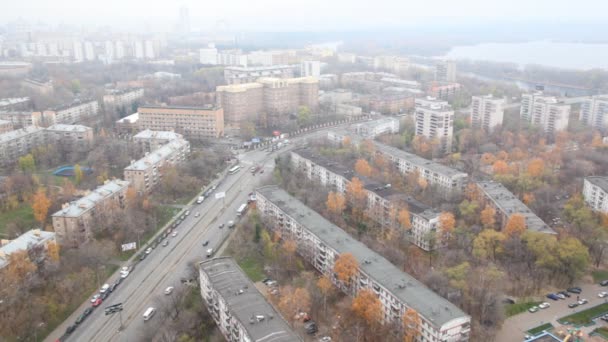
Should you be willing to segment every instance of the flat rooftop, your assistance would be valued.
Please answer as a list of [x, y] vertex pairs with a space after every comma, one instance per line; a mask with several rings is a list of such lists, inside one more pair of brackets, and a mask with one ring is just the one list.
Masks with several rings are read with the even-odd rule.
[[29, 97], [22, 97], [20, 98], [6, 98], [0, 99], [0, 107], [8, 106], [17, 104], [24, 103], [29, 101]]
[[275, 186], [265, 186], [255, 190], [261, 195], [277, 206], [284, 212], [304, 226], [314, 235], [339, 254], [346, 253], [351, 253], [356, 257], [363, 272], [386, 289], [407, 306], [415, 310], [427, 320], [439, 327], [453, 320], [469, 317], [465, 312], [444, 298], [440, 296], [410, 275], [402, 271], [383, 257], [352, 237], [343, 230], [327, 220], [279, 187]]
[[76, 132], [85, 132], [93, 129], [91, 128], [86, 126], [80, 125], [57, 124], [50, 126], [46, 130], [53, 131]]
[[56, 111], [60, 111], [69, 109], [80, 106], [94, 104], [92, 103], [97, 103], [97, 101], [92, 99], [83, 99], [81, 100], [76, 100], [69, 104], [66, 104], [52, 108], [49, 110]]
[[34, 245], [38, 245], [46, 242], [55, 238], [55, 233], [41, 230], [37, 229], [32, 229], [34, 230], [30, 230], [13, 240], [10, 240], [7, 244], [0, 246], [0, 269], [8, 265], [8, 257], [13, 253], [19, 251], [26, 250], [29, 246]]
[[489, 181], [482, 181], [477, 183], [478, 188], [483, 191], [486, 196], [490, 198], [501, 211], [507, 216], [518, 213], [524, 216], [527, 229], [534, 231], [551, 234], [556, 234], [556, 232], [552, 229], [512, 193], [499, 182]]
[[208, 105], [198, 106], [200, 107], [186, 106], [159, 106], [149, 105], [139, 106], [138, 109], [159, 109], [180, 110], [202, 110], [200, 111], [216, 110], [221, 108], [215, 105], [209, 104]]
[[[257, 289], [253, 283], [231, 257], [220, 257], [198, 263], [200, 270], [207, 275], [213, 289], [221, 295], [229, 309], [233, 318], [237, 319], [246, 330], [252, 341], [265, 342], [299, 342], [303, 341], [293, 331], [282, 317]], [[259, 321], [254, 317], [264, 315], [263, 321]]]
[[117, 123], [134, 123], [138, 121], [139, 119], [139, 113], [135, 113], [130, 115], [129, 115], [118, 120], [117, 119]]
[[124, 180], [113, 180], [107, 182], [103, 185], [100, 186], [85, 196], [75, 201], [71, 202], [64, 208], [51, 215], [54, 217], [78, 217], [87, 211], [95, 207], [100, 202], [111, 196], [115, 193], [120, 191], [129, 185], [129, 182]]
[[188, 144], [186, 140], [181, 139], [177, 140], [173, 140], [169, 142], [161, 147], [151, 152], [142, 158], [132, 163], [128, 166], [124, 168], [124, 171], [143, 171], [148, 169], [149, 167], [158, 163]]
[[149, 139], [170, 140], [183, 139], [183, 135], [170, 131], [154, 131], [147, 129], [140, 132], [133, 137], [135, 139]]
[[33, 134], [39, 133], [44, 131], [44, 129], [39, 127], [33, 126], [28, 126], [23, 128], [11, 131], [1, 134], [0, 135], [0, 143], [6, 143], [13, 140], [17, 139]]
[[585, 177], [585, 179], [594, 185], [597, 186], [603, 190], [603, 191], [608, 192], [608, 176], [588, 176], [590, 177]]

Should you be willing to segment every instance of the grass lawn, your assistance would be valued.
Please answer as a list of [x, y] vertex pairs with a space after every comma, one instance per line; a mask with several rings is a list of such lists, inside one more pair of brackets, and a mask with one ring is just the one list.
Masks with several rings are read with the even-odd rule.
[[602, 327], [594, 330], [593, 333], [594, 333], [602, 337], [607, 340], [608, 340], [608, 327]]
[[157, 226], [160, 228], [167, 224], [180, 210], [181, 209], [171, 207], [169, 206], [159, 206], [157, 209]]
[[254, 258], [246, 257], [241, 260], [237, 261], [239, 265], [252, 281], [255, 282], [263, 280], [265, 276], [263, 272], [263, 263], [259, 261]]
[[599, 282], [604, 280], [608, 280], [608, 270], [597, 270], [592, 272], [592, 277], [593, 275], [594, 282], [599, 283]]
[[546, 323], [544, 324], [539, 326], [531, 329], [527, 331], [529, 334], [534, 336], [539, 334], [546, 330], [554, 328], [552, 327], [554, 326], [550, 323]]
[[563, 324], [586, 325], [592, 323], [592, 319], [593, 319], [602, 315], [608, 313], [608, 303], [605, 303], [592, 307], [588, 309], [565, 317], [560, 318], [558, 321]]
[[2, 234], [6, 233], [6, 228], [9, 222], [21, 221], [25, 226], [29, 227], [33, 227], [38, 226], [34, 218], [33, 211], [29, 204], [22, 204], [19, 208], [4, 213], [0, 213], [0, 233]]
[[543, 302], [533, 301], [529, 301], [527, 302], [523, 302], [507, 305], [505, 307], [505, 315], [508, 317], [527, 311], [531, 307], [539, 305], [539, 304]]

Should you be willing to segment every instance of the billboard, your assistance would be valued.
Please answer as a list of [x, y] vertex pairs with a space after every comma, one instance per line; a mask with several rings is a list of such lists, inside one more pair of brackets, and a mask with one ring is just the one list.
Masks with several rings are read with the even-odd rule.
[[226, 193], [224, 192], [219, 192], [215, 194], [215, 198], [218, 199], [224, 198], [226, 195]]
[[122, 246], [122, 250], [123, 252], [136, 249], [137, 247], [137, 243], [135, 242], [130, 242], [132, 243], [123, 244]]

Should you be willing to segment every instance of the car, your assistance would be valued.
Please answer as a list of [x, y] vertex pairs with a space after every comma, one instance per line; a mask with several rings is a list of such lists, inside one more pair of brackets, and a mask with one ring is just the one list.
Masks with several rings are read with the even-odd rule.
[[199, 217], [200, 215], [200, 214], [198, 211], [196, 214], [195, 212], [195, 217]]
[[152, 248], [150, 247], [145, 250], [145, 254], [150, 254], [152, 252]]
[[230, 221], [227, 223], [228, 227], [229, 228], [233, 228], [235, 225], [234, 221]]
[[608, 297], [608, 292], [604, 291], [603, 291], [599, 293], [598, 296], [599, 298], [603, 298]]
[[155, 249], [157, 247], [157, 243], [155, 241], [151, 246], [150, 248]]
[[273, 280], [270, 280], [265, 283], [268, 287], [273, 287], [277, 285], [277, 281]]
[[86, 308], [83, 312], [77, 319], [75, 322], [76, 325], [80, 324], [92, 313], [93, 309], [89, 307], [90, 308]]
[[66, 328], [65, 333], [65, 335], [70, 335], [71, 333], [75, 331], [76, 327], [76, 325], [70, 325]]
[[264, 169], [261, 169], [260, 174], [263, 174], [264, 173]]
[[223, 223], [219, 225], [220, 230], [221, 229], [226, 225]]
[[578, 302], [579, 305], [582, 305], [588, 303], [588, 300], [586, 299], [580, 299]]
[[190, 211], [188, 209], [184, 214], [185, 216], [189, 216], [190, 215]]
[[555, 293], [556, 296], [560, 299], [565, 299], [566, 297], [562, 294], [558, 292], [559, 293]]
[[539, 311], [539, 307], [538, 306], [534, 306], [532, 307], [531, 307], [527, 310], [531, 313], [534, 313], [538, 311]]
[[576, 308], [579, 304], [576, 302], [568, 304], [568, 307], [571, 308]]
[[560, 299], [556, 294], [552, 293], [551, 293], [546, 296], [546, 297], [553, 300], [558, 301]]
[[186, 216], [186, 214], [183, 214], [180, 218], [181, 221], [185, 220]]
[[117, 278], [117, 279], [114, 284], [117, 285], [119, 285], [123, 280], [123, 278]]
[[165, 295], [169, 295], [173, 292], [174, 288], [173, 286], [170, 286], [166, 288], [164, 292]]
[[318, 330], [316, 323], [312, 320], [306, 322], [304, 326], [305, 329], [307, 334], [312, 335], [319, 331]]
[[182, 219], [178, 219], [180, 220], [177, 220], [176, 224], [179, 225], [181, 224], [183, 220]]
[[102, 298], [102, 301], [106, 299], [110, 294], [110, 292], [108, 291], [104, 292], [100, 297], [101, 300]]
[[126, 266], [124, 266], [119, 270], [122, 272], [128, 272], [130, 271], [130, 267]]
[[101, 288], [99, 292], [102, 294], [109, 290], [110, 285], [106, 283], [107, 284], [104, 284]]
[[92, 304], [93, 307], [97, 307], [97, 306], [101, 305], [101, 304], [103, 301], [104, 300], [100, 297], [96, 299]]
[[178, 232], [176, 231], [174, 231], [171, 235], [172, 237], [176, 237]]
[[139, 260], [142, 261], [146, 258], [147, 254], [143, 253], [140, 255], [140, 256]]
[[218, 188], [217, 187], [215, 184], [214, 186], [212, 186], [211, 190], [214, 191]]
[[116, 289], [119, 284], [120, 283], [116, 283], [116, 282], [114, 283], [110, 286], [109, 291], [112, 292]]
[[100, 299], [100, 294], [95, 294], [90, 301], [92, 303], [94, 303], [99, 297]]
[[544, 302], [540, 304], [537, 306], [541, 309], [545, 309], [550, 307], [550, 304], [548, 302]]
[[568, 292], [578, 294], [582, 293], [582, 289], [579, 287], [572, 287], [567, 289]]
[[607, 322], [608, 322], [608, 314], [607, 314], [603, 316], [602, 315], [601, 319]]
[[209, 258], [213, 255], [214, 252], [213, 248], [209, 248], [206, 252], [206, 257]]
[[169, 240], [165, 240], [162, 244], [163, 247], [165, 247], [169, 244]]
[[600, 286], [608, 286], [608, 279], [606, 280], [604, 280], [599, 283]]
[[207, 246], [209, 244], [209, 240], [207, 240], [203, 242], [203, 246]]
[[333, 339], [329, 336], [326, 336], [322, 337], [317, 341], [322, 342], [331, 342], [332, 340]]
[[127, 271], [125, 272], [121, 272], [121, 276], [120, 277], [124, 279], [124, 278], [129, 277], [127, 276], [131, 273]]
[[572, 296], [566, 291], [560, 291], [559, 294], [561, 294], [566, 297], [569, 298]]
[[178, 221], [174, 221], [171, 227], [174, 228], [176, 228], [178, 224]]

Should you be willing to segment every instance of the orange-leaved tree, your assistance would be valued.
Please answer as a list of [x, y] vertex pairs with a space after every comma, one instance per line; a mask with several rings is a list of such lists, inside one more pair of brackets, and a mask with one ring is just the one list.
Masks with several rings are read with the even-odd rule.
[[51, 205], [51, 202], [46, 195], [46, 193], [41, 189], [39, 189], [33, 197], [32, 203], [32, 207], [34, 214], [35, 219], [40, 223], [43, 224], [47, 217], [48, 211]]
[[525, 232], [526, 226], [525, 217], [519, 213], [515, 213], [510, 216], [504, 229], [505, 234], [510, 237], [513, 236], [518, 236]]
[[343, 253], [338, 256], [338, 258], [335, 262], [333, 269], [339, 281], [346, 283], [349, 283], [352, 277], [358, 273], [359, 266], [358, 262], [352, 253]]
[[486, 229], [494, 228], [496, 222], [495, 215], [496, 215], [496, 211], [493, 207], [486, 205], [486, 207], [481, 212], [480, 216], [481, 222]]
[[498, 160], [493, 163], [492, 169], [495, 174], [503, 175], [508, 173], [509, 172], [509, 168], [506, 162], [502, 160]]
[[301, 312], [310, 312], [311, 304], [311, 298], [309, 293], [306, 288], [295, 288], [295, 289], [291, 286], [287, 286], [280, 289], [281, 297], [279, 301], [279, 307], [292, 323], [295, 318], [295, 316]]
[[364, 320], [367, 324], [372, 325], [380, 322], [382, 318], [382, 305], [380, 301], [373, 291], [369, 289], [361, 289], [352, 302], [351, 309], [356, 316]]
[[411, 228], [411, 217], [408, 209], [406, 208], [401, 208], [403, 209], [399, 210], [398, 216], [398, 220], [401, 226], [402, 227], [408, 230]]
[[455, 223], [456, 223], [454, 215], [450, 212], [442, 212], [439, 216], [439, 221], [440, 227], [441, 237], [445, 242], [451, 236], [455, 228]]
[[331, 292], [333, 288], [333, 284], [329, 278], [325, 276], [321, 276], [318, 280], [316, 284], [319, 290], [323, 296], [324, 306], [324, 311], [326, 316], [327, 312], [327, 307], [326, 303], [327, 301], [327, 297]]
[[404, 329], [404, 342], [414, 342], [419, 335], [420, 337], [421, 331], [421, 319], [417, 311], [411, 308], [408, 308], [402, 317], [402, 321]]
[[345, 198], [342, 194], [333, 192], [329, 192], [326, 203], [327, 210], [331, 213], [335, 214], [339, 214], [343, 212], [345, 208]]
[[541, 177], [544, 172], [545, 168], [545, 164], [543, 160], [539, 158], [533, 158], [528, 164], [527, 168], [527, 172], [530, 176], [535, 177]]
[[372, 169], [367, 160], [361, 158], [356, 161], [355, 166], [355, 171], [359, 174], [366, 177], [370, 177], [372, 173]]
[[354, 207], [361, 207], [358, 209], [363, 209], [364, 201], [366, 197], [366, 193], [365, 193], [363, 184], [359, 178], [353, 177], [350, 182], [347, 186], [346, 191], [348, 197]]

